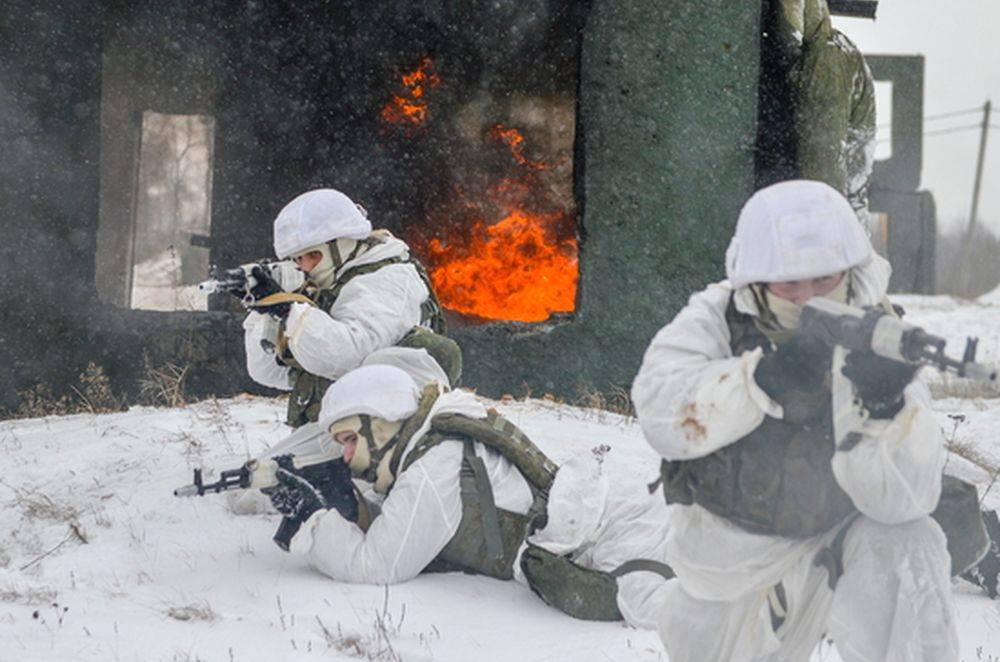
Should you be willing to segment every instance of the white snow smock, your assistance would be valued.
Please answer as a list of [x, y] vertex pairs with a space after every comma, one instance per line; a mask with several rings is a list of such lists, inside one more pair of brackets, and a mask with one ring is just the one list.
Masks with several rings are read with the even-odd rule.
[[[307, 520], [293, 539], [290, 548], [291, 553], [306, 554], [314, 567], [336, 580], [354, 583], [377, 584], [399, 583], [412, 579], [434, 560], [457, 531], [462, 515], [460, 476], [464, 441], [446, 440], [434, 446], [399, 475], [366, 533], [333, 510], [319, 511]], [[494, 451], [476, 443], [475, 452], [485, 463], [497, 507], [521, 514], [527, 513], [532, 503], [531, 489], [517, 469]], [[412, 437], [403, 455], [403, 461], [429, 429], [431, 419], [438, 414], [454, 413], [475, 418], [486, 418], [486, 410], [471, 392], [456, 390], [441, 395], [434, 404], [423, 427]]]
[[[305, 522], [291, 542], [290, 552], [307, 556], [314, 567], [338, 581], [372, 584], [400, 583], [413, 578], [432, 562], [456, 534], [462, 517], [460, 478], [464, 441], [448, 439], [432, 447], [398, 476], [367, 533], [334, 510], [320, 511]], [[549, 525], [531, 540], [557, 553], [569, 553], [584, 567], [608, 571], [635, 557], [662, 560], [668, 509], [659, 495], [650, 495], [642, 483], [609, 493], [607, 482], [594, 462], [572, 460], [560, 469], [550, 494]], [[652, 572], [635, 572], [618, 579], [618, 605], [627, 620], [638, 627], [655, 628], [665, 597], [665, 580]], [[490, 448], [475, 442], [475, 453], [484, 461], [497, 508], [526, 515], [534, 500], [529, 486], [515, 466]], [[486, 418], [486, 410], [471, 392], [456, 390], [440, 395], [423, 426], [409, 441], [402, 463], [429, 428], [431, 419], [438, 414], [455, 413], [474, 418]], [[515, 575], [520, 579], [519, 567], [515, 563]]]
[[[660, 492], [650, 494], [646, 482], [641, 480], [619, 481], [611, 486], [600, 462], [591, 453], [582, 453], [561, 464], [549, 494], [547, 526], [529, 537], [529, 542], [558, 555], [569, 555], [572, 561], [585, 568], [609, 573], [628, 561], [642, 559], [665, 563], [665, 544], [670, 521], [668, 507]], [[617, 578], [617, 605], [626, 622], [637, 628], [656, 629], [666, 600], [668, 580], [659, 574], [648, 570], [630, 572]], [[519, 563], [515, 563], [515, 580], [525, 581]]]
[[[421, 323], [421, 306], [430, 295], [413, 265], [401, 263], [387, 265], [372, 272], [356, 276], [345, 285], [329, 312], [303, 303], [292, 303], [286, 324], [288, 345], [294, 357], [307, 372], [333, 381], [361, 364], [376, 351], [394, 348], [386, 356], [386, 362], [406, 370], [419, 384], [438, 377], [447, 384], [447, 377], [425, 349], [393, 347], [415, 326]], [[290, 368], [277, 363], [273, 352], [264, 349], [261, 340], [267, 340], [273, 348], [277, 338], [278, 325], [270, 316], [254, 311], [249, 313], [243, 324], [248, 374], [259, 384], [282, 390], [291, 390]], [[337, 278], [353, 268], [399, 256], [406, 257], [410, 250], [402, 240], [392, 237], [343, 265], [337, 272]]]
[[[891, 420], [868, 420], [858, 412], [860, 442], [850, 450], [836, 452], [832, 460], [833, 475], [861, 513], [849, 531], [844, 544], [844, 572], [834, 592], [827, 587], [827, 569], [812, 565], [818, 551], [827, 546], [837, 531], [802, 540], [752, 534], [700, 507], [672, 505], [665, 557], [681, 581], [670, 583], [659, 630], [672, 662], [766, 660], [806, 660], [824, 631], [832, 636], [844, 661], [943, 662], [957, 659], [954, 606], [949, 583], [949, 558], [941, 530], [929, 516], [938, 502], [946, 446], [931, 413], [929, 391], [918, 381], [905, 388], [903, 409]], [[695, 294], [672, 322], [658, 332], [646, 352], [631, 392], [646, 440], [668, 461], [701, 458], [740, 439], [760, 425], [765, 416], [782, 417], [782, 409], [752, 380], [762, 350], [732, 356], [725, 312], [732, 296], [738, 311], [755, 317], [759, 312], [747, 286], [734, 291], [726, 280]], [[877, 305], [885, 296], [890, 270], [884, 259], [874, 255], [851, 271], [854, 306]], [[776, 632], [772, 627], [770, 599], [776, 584], [782, 583], [788, 599], [788, 615]], [[850, 387], [847, 380], [835, 374], [834, 390]], [[833, 360], [842, 360], [843, 350], [838, 349]]]

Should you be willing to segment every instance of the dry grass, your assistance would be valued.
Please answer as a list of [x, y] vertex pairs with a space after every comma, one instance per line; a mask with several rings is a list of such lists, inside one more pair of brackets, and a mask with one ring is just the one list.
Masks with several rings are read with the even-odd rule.
[[941, 379], [929, 383], [929, 387], [932, 397], [936, 400], [952, 398], [965, 399], [995, 399], [1000, 398], [1000, 383], [993, 383], [964, 379], [954, 378], [946, 374]]
[[166, 610], [166, 615], [170, 618], [180, 621], [193, 621], [214, 622], [219, 619], [218, 615], [211, 607], [208, 603], [203, 601], [203, 602], [177, 607], [171, 607]]
[[535, 395], [527, 384], [523, 384], [518, 395], [507, 394], [501, 395], [500, 402], [524, 401], [534, 398], [559, 405], [568, 405], [581, 408], [598, 410], [615, 414], [630, 418], [636, 418], [635, 409], [627, 389], [617, 384], [609, 384], [605, 390], [598, 389], [588, 382], [578, 382], [575, 387], [575, 394], [570, 398], [558, 397], [550, 393]]
[[75, 523], [79, 517], [79, 511], [72, 505], [58, 503], [42, 492], [34, 490], [19, 489], [9, 485], [5, 485], [15, 494], [14, 503], [19, 506], [25, 516], [32, 519], [42, 519]]
[[77, 385], [71, 385], [69, 394], [56, 394], [48, 384], [40, 384], [18, 393], [20, 402], [16, 410], [4, 417], [13, 419], [34, 418], [55, 415], [68, 415], [84, 413], [96, 414], [118, 412], [127, 409], [125, 399], [115, 394], [111, 387], [110, 381], [102, 367], [90, 361], [79, 377]]
[[191, 401], [186, 393], [186, 378], [188, 374], [189, 366], [181, 366], [171, 362], [167, 362], [158, 366], [154, 366], [148, 356], [144, 354], [143, 361], [144, 366], [143, 375], [139, 382], [139, 403], [150, 406], [181, 407]]
[[950, 441], [947, 445], [948, 451], [970, 462], [986, 471], [991, 475], [1000, 475], [1000, 464], [984, 454], [975, 447], [971, 442], [957, 441]]
[[32, 587], [28, 588], [0, 587], [0, 602], [15, 603], [27, 606], [32, 606], [51, 603], [57, 598], [57, 592], [53, 589]]
[[607, 390], [603, 391], [595, 389], [589, 384], [577, 384], [576, 395], [569, 403], [575, 406], [603, 410], [630, 418], [635, 418], [634, 404], [631, 400], [629, 391], [620, 385], [609, 384]]
[[[98, 414], [126, 411], [129, 403], [126, 398], [115, 393], [107, 375], [101, 366], [90, 362], [67, 393], [55, 393], [49, 384], [40, 384], [18, 393], [19, 405], [14, 411], [0, 410], [0, 419], [19, 419], [69, 415], [85, 413]], [[189, 366], [169, 362], [154, 366], [148, 356], [143, 356], [143, 374], [139, 381], [137, 404], [164, 407], [180, 407], [194, 401], [186, 392]]]
[[[373, 662], [402, 662], [403, 658], [392, 645], [392, 639], [399, 636], [406, 615], [405, 605], [402, 604], [398, 618], [389, 612], [389, 589], [386, 585], [382, 607], [375, 614], [372, 632], [367, 634], [345, 634], [338, 623], [336, 632], [330, 631], [317, 614], [316, 619], [327, 645], [328, 650], [332, 649], [348, 655]], [[421, 636], [421, 641], [427, 646], [430, 637]]]

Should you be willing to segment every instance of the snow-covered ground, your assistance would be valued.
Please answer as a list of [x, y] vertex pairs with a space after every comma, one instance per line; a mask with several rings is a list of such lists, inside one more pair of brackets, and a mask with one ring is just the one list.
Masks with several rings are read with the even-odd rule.
[[[555, 612], [519, 584], [459, 574], [427, 575], [403, 585], [384, 587], [339, 584], [312, 571], [303, 560], [281, 552], [271, 541], [277, 516], [232, 514], [223, 495], [178, 499], [171, 490], [190, 481], [191, 467], [234, 468], [284, 436], [283, 403], [255, 397], [240, 397], [174, 409], [135, 408], [123, 413], [0, 422], [0, 621], [0, 662], [40, 660], [256, 661], [330, 659], [408, 660], [666, 660], [656, 634], [616, 624], [580, 622]], [[494, 403], [557, 461], [605, 443], [612, 448], [605, 466], [621, 480], [653, 480], [659, 459], [647, 448], [634, 421], [604, 412], [534, 401]], [[910, 320], [949, 338], [953, 354], [966, 334], [983, 338], [983, 356], [994, 361], [1000, 353], [1000, 303], [959, 302], [943, 297], [900, 297]], [[936, 400], [939, 422], [947, 436], [988, 458], [1000, 461], [1000, 399], [966, 397]], [[963, 661], [1000, 660], [1000, 607], [964, 581], [956, 581]], [[992, 475], [968, 461], [953, 455], [948, 469], [979, 484], [989, 507], [1000, 507], [1000, 485], [990, 489]], [[840, 661], [835, 651], [825, 646], [813, 660]]]

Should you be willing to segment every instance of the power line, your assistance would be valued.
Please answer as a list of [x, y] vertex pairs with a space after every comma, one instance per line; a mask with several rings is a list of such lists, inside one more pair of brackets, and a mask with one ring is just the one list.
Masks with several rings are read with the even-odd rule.
[[922, 133], [925, 136], [943, 135], [973, 129], [982, 129], [982, 123], [977, 123], [977, 124], [954, 127], [947, 129], [934, 130]]
[[[926, 137], [945, 135], [953, 133], [977, 129], [981, 129], [983, 125], [980, 123], [975, 124], [928, 131], [921, 134]], [[876, 144], [891, 142], [891, 137], [875, 140]], [[1000, 126], [990, 125], [991, 127], [1000, 129]]]
[[[982, 107], [974, 107], [976, 108], [971, 108], [947, 112], [933, 115], [925, 116], [922, 120], [926, 122], [952, 117], [961, 116], [975, 113], [979, 113], [982, 111]], [[882, 124], [877, 127], [880, 128], [889, 128], [892, 124]]]
[[983, 112], [981, 106], [973, 108], [955, 111], [928, 116], [923, 119], [926, 121], [931, 121], [944, 118]]

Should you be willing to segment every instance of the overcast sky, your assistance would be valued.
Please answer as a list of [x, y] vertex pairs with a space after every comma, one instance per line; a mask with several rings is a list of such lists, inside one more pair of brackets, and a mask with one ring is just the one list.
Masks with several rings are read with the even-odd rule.
[[[837, 18], [834, 25], [849, 36], [867, 54], [920, 54], [926, 57], [924, 111], [926, 116], [979, 107], [990, 97], [995, 105], [991, 124], [1000, 127], [1000, 0], [881, 0], [877, 21]], [[934, 193], [938, 207], [939, 227], [946, 231], [968, 222], [980, 133], [977, 129], [925, 137], [922, 186]], [[989, 136], [978, 220], [1000, 236], [1000, 129], [994, 129]], [[980, 123], [983, 115], [978, 113], [925, 122], [924, 132]], [[880, 115], [879, 125], [886, 123], [888, 118]]]

